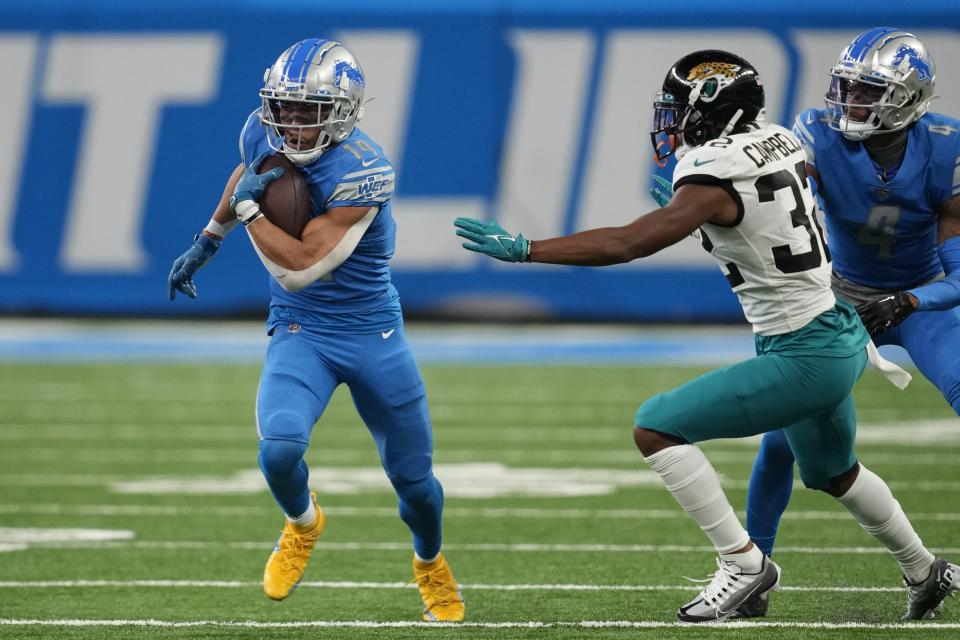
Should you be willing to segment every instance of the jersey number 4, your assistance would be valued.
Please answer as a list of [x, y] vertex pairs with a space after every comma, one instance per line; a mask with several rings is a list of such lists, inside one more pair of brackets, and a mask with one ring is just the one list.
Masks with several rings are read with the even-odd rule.
[[[793, 227], [803, 227], [808, 234], [811, 247], [809, 251], [797, 254], [793, 253], [789, 244], [775, 246], [771, 248], [775, 266], [783, 273], [790, 274], [819, 268], [825, 259], [829, 263], [831, 259], [822, 230], [813, 211], [805, 208], [801, 190], [809, 190], [804, 162], [798, 162], [794, 168], [794, 173], [785, 169], [759, 176], [754, 185], [758, 195], [758, 201], [762, 203], [774, 201], [776, 192], [788, 188], [792, 191], [795, 206], [789, 211]], [[725, 276], [732, 289], [746, 282], [736, 264], [727, 263], [728, 274]], [[712, 252], [713, 245], [706, 233], [701, 228], [701, 241], [705, 249]]]

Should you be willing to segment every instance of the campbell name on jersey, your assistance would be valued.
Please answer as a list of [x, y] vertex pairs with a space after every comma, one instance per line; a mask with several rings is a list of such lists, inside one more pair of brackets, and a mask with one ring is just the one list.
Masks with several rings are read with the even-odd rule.
[[816, 167], [819, 175], [818, 195], [821, 199], [829, 241], [834, 250], [834, 270], [844, 279], [879, 290], [905, 290], [924, 283], [942, 273], [936, 240], [938, 209], [945, 201], [960, 195], [960, 121], [937, 113], [927, 113], [910, 126], [904, 158], [892, 178], [884, 180], [861, 142], [847, 140], [840, 132], [830, 128], [828, 112], [822, 109], [808, 109], [797, 116], [793, 128], [804, 149], [807, 162]]
[[738, 205], [737, 221], [728, 225], [708, 223], [700, 227], [701, 242], [716, 260], [740, 302], [747, 319], [758, 335], [777, 335], [797, 330], [836, 304], [830, 285], [830, 259], [815, 214], [816, 204], [804, 173], [804, 156], [800, 143], [788, 129], [766, 123], [747, 132], [716, 139], [688, 151], [678, 162], [674, 172], [674, 190], [689, 184], [716, 186], [724, 189]]
[[[299, 167], [309, 185], [313, 217], [324, 215], [328, 210], [339, 207], [376, 207], [378, 213], [351, 255], [330, 274], [295, 292], [286, 291], [276, 280], [270, 278], [271, 300], [268, 328], [273, 329], [279, 324], [294, 323], [317, 328], [349, 333], [371, 333], [400, 325], [402, 318], [398, 294], [392, 283], [388, 262], [394, 253], [396, 228], [392, 215], [390, 201], [394, 191], [395, 172], [382, 148], [356, 127], [348, 138], [306, 166]], [[271, 152], [264, 127], [260, 124], [259, 109], [250, 114], [241, 134], [240, 147], [242, 162], [247, 165], [264, 152]]]

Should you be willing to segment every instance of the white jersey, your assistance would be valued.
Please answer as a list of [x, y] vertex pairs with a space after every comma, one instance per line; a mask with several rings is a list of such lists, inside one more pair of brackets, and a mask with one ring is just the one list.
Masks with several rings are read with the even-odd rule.
[[732, 225], [705, 224], [700, 228], [701, 242], [717, 261], [741, 304], [746, 318], [758, 335], [777, 335], [797, 330], [836, 304], [830, 287], [831, 271], [829, 254], [816, 215], [816, 205], [806, 178], [804, 153], [799, 142], [789, 130], [776, 125], [765, 125], [748, 132], [716, 139], [688, 151], [677, 164], [674, 175], [674, 190], [688, 184], [719, 186], [729, 193], [738, 206], [738, 217]]

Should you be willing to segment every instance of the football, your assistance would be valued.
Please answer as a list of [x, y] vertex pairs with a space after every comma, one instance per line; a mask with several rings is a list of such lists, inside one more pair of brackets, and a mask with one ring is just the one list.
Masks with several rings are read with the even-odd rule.
[[304, 177], [297, 167], [282, 154], [275, 154], [266, 158], [259, 168], [258, 173], [263, 173], [275, 167], [281, 167], [285, 170], [283, 175], [268, 185], [259, 200], [260, 209], [272, 223], [293, 237], [300, 239], [304, 228], [310, 220], [312, 208], [309, 189]]

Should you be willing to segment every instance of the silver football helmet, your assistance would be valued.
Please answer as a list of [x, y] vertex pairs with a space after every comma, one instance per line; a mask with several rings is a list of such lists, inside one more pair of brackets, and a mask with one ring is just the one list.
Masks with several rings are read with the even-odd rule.
[[304, 165], [314, 161], [325, 151], [348, 137], [361, 117], [365, 82], [361, 67], [352, 54], [338, 42], [310, 37], [287, 48], [264, 74], [264, 87], [260, 91], [262, 106], [260, 118], [268, 133], [267, 138], [271, 148], [286, 155], [295, 164]]
[[862, 140], [878, 132], [896, 131], [908, 126], [926, 113], [934, 96], [935, 64], [929, 52], [920, 40], [910, 33], [890, 27], [879, 27], [864, 32], [842, 51], [837, 62], [830, 71], [831, 83], [825, 98], [828, 109], [831, 113], [830, 126], [852, 140]]

